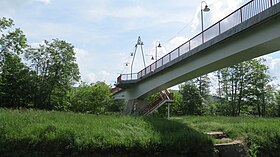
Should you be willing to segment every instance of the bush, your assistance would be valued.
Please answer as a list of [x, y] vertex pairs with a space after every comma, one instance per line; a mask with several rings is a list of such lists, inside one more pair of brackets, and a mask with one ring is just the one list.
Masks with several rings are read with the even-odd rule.
[[70, 107], [69, 108], [70, 111], [79, 112], [83, 112], [92, 113], [96, 114], [105, 113], [107, 107], [112, 105], [113, 100], [111, 92], [111, 91], [108, 85], [107, 85], [103, 82], [96, 82], [98, 83], [88, 85], [84, 83], [82, 83], [79, 87], [73, 88], [71, 92], [68, 94], [69, 98]]

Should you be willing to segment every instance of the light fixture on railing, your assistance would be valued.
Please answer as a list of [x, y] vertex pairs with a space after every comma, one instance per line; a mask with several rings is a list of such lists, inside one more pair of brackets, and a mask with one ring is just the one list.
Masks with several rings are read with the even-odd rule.
[[[202, 35], [202, 43], [204, 43], [204, 37], [203, 30], [204, 32], [203, 23], [203, 12], [209, 12], [210, 10], [210, 9], [205, 1], [202, 1], [201, 3], [201, 21]], [[204, 3], [205, 5], [203, 10], [202, 8], [203, 8], [202, 4]]]
[[154, 56], [149, 54], [144, 55], [146, 56], [150, 56], [152, 61], [153, 59], [154, 61]]
[[[156, 42], [155, 53], [155, 59], [156, 61], [158, 57], [157, 54], [157, 48], [161, 48], [162, 47], [159, 41]], [[152, 60], [153, 60], [153, 59], [152, 58]]]
[[[206, 4], [203, 10], [205, 12], [209, 12], [210, 10], [210, 9], [207, 4]], [[203, 1], [203, 2], [207, 3], [204, 1]]]

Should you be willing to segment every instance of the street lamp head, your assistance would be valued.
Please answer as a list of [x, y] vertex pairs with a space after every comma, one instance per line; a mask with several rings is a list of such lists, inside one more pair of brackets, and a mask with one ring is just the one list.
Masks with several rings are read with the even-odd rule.
[[160, 43], [159, 43], [157, 47], [160, 48], [162, 47]]
[[208, 5], [205, 5], [204, 9], [202, 10], [205, 12], [209, 12], [210, 11], [210, 7], [209, 9]]
[[151, 60], [154, 60], [154, 57], [152, 55]]

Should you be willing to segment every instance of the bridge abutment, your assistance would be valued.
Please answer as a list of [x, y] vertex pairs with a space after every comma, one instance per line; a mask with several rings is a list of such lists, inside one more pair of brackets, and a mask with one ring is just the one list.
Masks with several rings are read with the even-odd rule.
[[128, 102], [124, 111], [124, 114], [129, 115], [139, 115], [141, 111], [147, 107], [148, 106], [148, 102], [146, 100], [142, 99], [131, 99], [133, 100], [128, 100]]

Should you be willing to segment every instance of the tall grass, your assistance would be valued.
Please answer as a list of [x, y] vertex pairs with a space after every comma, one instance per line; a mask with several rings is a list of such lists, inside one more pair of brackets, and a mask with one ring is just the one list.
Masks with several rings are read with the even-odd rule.
[[10, 110], [0, 109], [0, 156], [31, 156], [29, 155], [40, 156], [48, 155], [58, 156], [84, 154], [143, 154], [172, 153], [184, 152], [185, 153], [193, 153], [197, 151], [202, 147], [210, 150], [212, 143], [208, 137], [201, 133], [176, 121], [171, 121], [164, 119], [147, 118], [115, 115], [109, 116], [102, 116], [82, 114], [58, 112], [21, 110]]
[[230, 138], [243, 140], [249, 148], [251, 156], [263, 156], [264, 154], [268, 156], [279, 156], [280, 152], [280, 118], [267, 118], [245, 117], [221, 117], [217, 116], [215, 117], [207, 116], [203, 117], [191, 116], [187, 116], [185, 117], [175, 118], [174, 121], [180, 122], [184, 124], [201, 132], [216, 131], [222, 131], [228, 134]]

